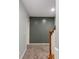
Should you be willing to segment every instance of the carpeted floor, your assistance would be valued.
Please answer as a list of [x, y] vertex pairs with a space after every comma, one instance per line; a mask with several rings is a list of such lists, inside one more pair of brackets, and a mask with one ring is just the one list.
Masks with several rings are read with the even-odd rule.
[[27, 50], [23, 58], [24, 59], [48, 59], [49, 48], [48, 45], [28, 45], [27, 48]]
[[28, 45], [27, 48], [27, 50], [23, 58], [24, 59], [48, 59], [49, 51], [49, 46], [47, 45]]

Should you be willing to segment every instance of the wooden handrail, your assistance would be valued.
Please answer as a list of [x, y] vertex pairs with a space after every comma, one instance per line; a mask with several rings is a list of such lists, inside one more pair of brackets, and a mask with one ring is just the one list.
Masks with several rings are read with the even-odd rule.
[[51, 29], [49, 29], [49, 54], [48, 59], [55, 59], [54, 56], [54, 54], [52, 54], [51, 47], [51, 37], [54, 32], [54, 31], [56, 28], [54, 26], [53, 30]]

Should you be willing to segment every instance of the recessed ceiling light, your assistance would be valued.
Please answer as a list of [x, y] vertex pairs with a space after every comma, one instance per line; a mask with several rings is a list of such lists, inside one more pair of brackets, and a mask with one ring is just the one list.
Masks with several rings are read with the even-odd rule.
[[43, 19], [42, 22], [45, 23], [46, 23], [46, 19]]
[[52, 8], [51, 11], [54, 12], [55, 10], [55, 8]]

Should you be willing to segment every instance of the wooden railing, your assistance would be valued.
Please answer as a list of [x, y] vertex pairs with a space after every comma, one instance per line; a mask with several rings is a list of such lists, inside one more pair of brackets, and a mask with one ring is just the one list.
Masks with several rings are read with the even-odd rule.
[[54, 27], [53, 29], [49, 29], [49, 54], [48, 59], [55, 59], [54, 52], [52, 55], [51, 44], [51, 37], [54, 32], [54, 30], [57, 28]]

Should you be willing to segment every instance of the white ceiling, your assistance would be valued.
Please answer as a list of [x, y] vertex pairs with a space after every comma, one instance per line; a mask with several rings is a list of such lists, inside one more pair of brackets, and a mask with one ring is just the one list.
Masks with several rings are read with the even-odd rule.
[[22, 0], [27, 11], [29, 15], [29, 16], [38, 17], [51, 17], [55, 16], [55, 11], [53, 12], [51, 12], [51, 8], [55, 8], [55, 0]]

